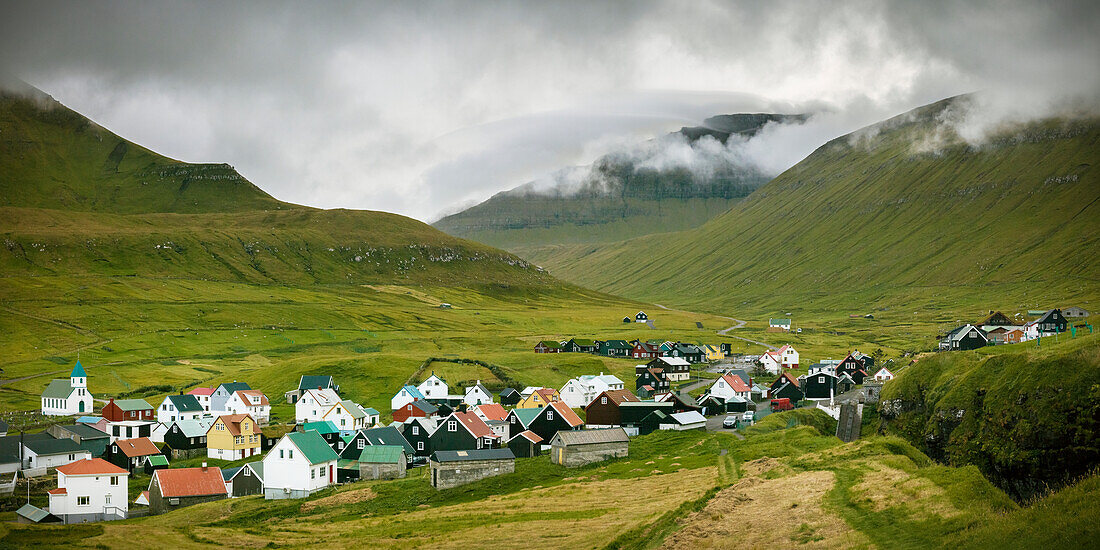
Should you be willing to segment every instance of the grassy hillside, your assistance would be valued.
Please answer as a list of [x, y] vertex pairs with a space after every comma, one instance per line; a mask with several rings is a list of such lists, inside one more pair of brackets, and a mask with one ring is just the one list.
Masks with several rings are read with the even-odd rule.
[[883, 387], [881, 410], [886, 431], [902, 435], [935, 459], [954, 465], [976, 464], [988, 478], [1017, 497], [1028, 497], [1087, 475], [1100, 463], [1100, 388], [1095, 378], [1100, 369], [1100, 334], [1086, 334], [1074, 339], [1065, 334], [1043, 340], [1040, 347], [1033, 342], [962, 352], [941, 353], [922, 359], [901, 372], [898, 378]]
[[1052, 120], [1004, 129], [980, 147], [969, 146], [938, 125], [939, 116], [958, 98], [933, 104], [828, 143], [723, 214], [697, 229], [610, 244], [545, 247], [526, 256], [565, 280], [627, 296], [730, 314], [778, 315], [841, 321], [849, 314], [874, 313], [877, 321], [929, 324], [922, 331], [933, 334], [962, 318], [979, 317], [991, 309], [1011, 311], [1085, 303], [1100, 297], [1100, 265], [1096, 254], [1100, 237], [1100, 120]]
[[212, 544], [235, 547], [304, 546], [323, 538], [329, 547], [361, 547], [365, 539], [377, 548], [470, 547], [529, 548], [533, 545], [569, 548], [665, 548], [741, 546], [776, 547], [985, 548], [991, 540], [1080, 542], [1095, 534], [1097, 484], [1094, 477], [1023, 509], [982, 478], [975, 468], [940, 467], [899, 438], [877, 437], [846, 445], [809, 425], [787, 422], [793, 426], [757, 433], [740, 440], [729, 434], [694, 432], [658, 432], [631, 440], [630, 457], [574, 469], [552, 465], [546, 457], [517, 460], [515, 473], [444, 491], [432, 490], [422, 467], [403, 480], [362, 482], [324, 491], [306, 500], [267, 501], [252, 497], [202, 504], [161, 516], [98, 524], [46, 528], [0, 523], [0, 544], [11, 547], [114, 547], [119, 546], [192, 548]]
[[439, 220], [432, 225], [448, 233], [514, 251], [551, 244], [612, 242], [650, 234], [670, 232], [693, 228], [726, 211], [736, 202], [767, 181], [768, 177], [752, 168], [733, 164], [724, 159], [713, 159], [708, 171], [647, 162], [667, 148], [694, 146], [698, 140], [707, 139], [712, 144], [751, 137], [768, 124], [799, 123], [806, 118], [802, 115], [737, 114], [712, 117], [699, 127], [686, 127], [675, 133], [640, 145], [634, 150], [611, 153], [596, 160], [591, 167], [568, 169], [557, 175], [565, 182], [549, 189], [528, 184], [498, 194], [478, 205]]

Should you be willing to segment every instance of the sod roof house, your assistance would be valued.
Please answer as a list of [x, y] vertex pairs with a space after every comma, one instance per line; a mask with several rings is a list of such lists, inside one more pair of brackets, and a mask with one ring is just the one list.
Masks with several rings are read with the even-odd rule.
[[560, 342], [549, 340], [544, 340], [537, 343], [534, 348], [535, 353], [562, 353], [564, 350]]

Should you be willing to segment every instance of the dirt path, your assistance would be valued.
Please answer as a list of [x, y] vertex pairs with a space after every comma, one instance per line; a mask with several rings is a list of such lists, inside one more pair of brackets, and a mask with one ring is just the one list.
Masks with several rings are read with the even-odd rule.
[[[747, 324], [747, 321], [741, 320], [726, 316], [719, 316], [719, 317], [730, 320], [736, 323], [736, 324], [727, 328], [717, 331], [717, 335], [725, 336], [741, 340], [750, 343], [762, 346], [770, 350], [776, 350], [776, 347], [766, 343], [739, 336], [732, 335], [728, 334], [730, 331], [742, 328]], [[653, 304], [662, 309], [670, 311], [675, 311], [661, 304]], [[684, 310], [675, 310], [679, 312]]]

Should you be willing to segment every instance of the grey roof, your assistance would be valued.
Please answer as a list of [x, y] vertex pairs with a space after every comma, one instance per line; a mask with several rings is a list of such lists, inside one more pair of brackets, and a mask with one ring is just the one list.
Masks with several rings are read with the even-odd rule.
[[32, 451], [37, 455], [41, 455], [62, 454], [79, 452], [84, 450], [75, 442], [67, 438], [53, 438], [30, 441], [25, 441], [24, 446]]
[[192, 419], [175, 421], [174, 424], [178, 426], [185, 437], [199, 437], [206, 436], [214, 422], [214, 418], [205, 418], [201, 419]]
[[0, 420], [0, 431], [7, 432], [9, 428], [9, 426], [7, 422], [3, 420]]
[[579, 445], [609, 443], [628, 442], [629, 439], [625, 431], [621, 428], [612, 428], [608, 429], [591, 429], [572, 431], [558, 431], [552, 440], [554, 442], [559, 442], [565, 445]]
[[620, 407], [637, 407], [642, 408], [647, 407], [651, 408], [655, 407], [660, 408], [672, 408], [676, 403], [672, 401], [657, 402], [650, 400], [644, 401], [625, 401], [619, 404]]
[[510, 388], [505, 388], [499, 392], [498, 396], [505, 396], [513, 394], [517, 394], [519, 393], [516, 389], [512, 388], [508, 387]]
[[414, 454], [415, 450], [396, 427], [392, 426], [381, 427], [362, 430], [359, 431], [365, 438], [368, 444], [373, 445], [397, 445], [403, 447], [406, 453], [410, 454]]
[[66, 398], [70, 396], [73, 390], [70, 379], [52, 379], [42, 394], [42, 397], [53, 398]]
[[203, 408], [196, 396], [188, 394], [184, 395], [171, 395], [167, 396], [168, 399], [179, 412], [203, 412]]
[[250, 468], [257, 477], [262, 481], [264, 472], [263, 467], [263, 461], [255, 461], [244, 465]]
[[[3, 437], [0, 437], [0, 464], [5, 464], [18, 463], [20, 454], [19, 446], [20, 442], [20, 435], [16, 434]], [[51, 440], [55, 438], [44, 432], [39, 433], [24, 434], [23, 439], [25, 443], [38, 440]]]
[[671, 415], [671, 418], [681, 425], [696, 423], [701, 422], [706, 423], [706, 418], [697, 411], [686, 411], [688, 412], [675, 413]]
[[83, 439], [98, 439], [109, 438], [110, 435], [100, 430], [85, 424], [75, 424], [71, 425], [60, 426], [65, 430], [77, 435]]
[[440, 462], [455, 462], [485, 460], [514, 460], [515, 456], [511, 450], [507, 448], [500, 449], [461, 450], [457, 451], [435, 451], [431, 457], [433, 461]]
[[56, 520], [60, 519], [53, 516], [46, 511], [30, 504], [25, 504], [15, 512], [18, 515], [24, 517], [33, 522], [38, 523], [48, 518], [52, 517]]

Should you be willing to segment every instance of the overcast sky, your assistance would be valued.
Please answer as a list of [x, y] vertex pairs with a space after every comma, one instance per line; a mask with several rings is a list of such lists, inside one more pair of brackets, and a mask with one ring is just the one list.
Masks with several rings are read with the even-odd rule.
[[1009, 95], [1000, 107], [1016, 118], [1042, 114], [1074, 97], [1093, 105], [1100, 89], [1100, 2], [711, 2], [696, 0], [680, 2], [475, 2], [307, 3], [0, 2], [0, 66], [124, 137], [169, 156], [190, 162], [226, 162], [279, 199], [315, 206], [387, 210], [427, 220], [569, 165], [587, 163], [613, 147], [693, 124], [712, 114], [746, 111], [827, 112], [813, 131], [769, 144], [776, 169], [785, 168], [828, 139], [888, 116], [944, 97], [981, 89]]

